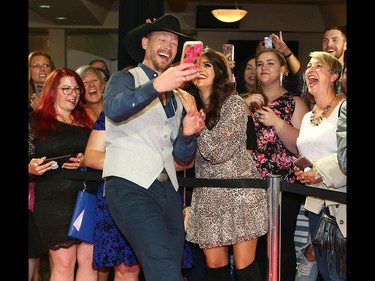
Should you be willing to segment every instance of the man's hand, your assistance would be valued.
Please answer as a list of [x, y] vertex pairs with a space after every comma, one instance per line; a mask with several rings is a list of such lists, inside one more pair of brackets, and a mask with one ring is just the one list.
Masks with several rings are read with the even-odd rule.
[[182, 64], [175, 66], [170, 67], [153, 80], [153, 84], [156, 91], [160, 92], [159, 93], [171, 91], [180, 87], [184, 83], [193, 80], [199, 76], [199, 70], [196, 64], [190, 63], [182, 63]]

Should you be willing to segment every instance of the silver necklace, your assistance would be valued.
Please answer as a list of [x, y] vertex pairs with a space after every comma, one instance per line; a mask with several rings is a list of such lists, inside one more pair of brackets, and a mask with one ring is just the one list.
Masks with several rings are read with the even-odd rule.
[[324, 116], [328, 110], [330, 108], [333, 101], [336, 97], [335, 95], [334, 97], [327, 106], [323, 108], [322, 113], [320, 115], [316, 115], [316, 104], [315, 106], [310, 117], [310, 124], [313, 126], [318, 126], [323, 120]]

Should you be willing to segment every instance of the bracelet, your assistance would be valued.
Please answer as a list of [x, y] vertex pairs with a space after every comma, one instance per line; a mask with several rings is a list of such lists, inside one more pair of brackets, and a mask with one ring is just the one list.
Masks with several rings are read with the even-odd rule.
[[287, 59], [294, 53], [290, 52], [288, 55], [284, 56], [285, 59]]

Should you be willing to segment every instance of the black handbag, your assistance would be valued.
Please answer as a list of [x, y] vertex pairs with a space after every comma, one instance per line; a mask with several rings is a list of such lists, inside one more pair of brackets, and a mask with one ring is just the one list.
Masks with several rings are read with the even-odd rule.
[[346, 277], [346, 239], [342, 234], [340, 230], [336, 221], [336, 218], [329, 213], [329, 208], [325, 207], [323, 211], [317, 228], [315, 232], [312, 240], [312, 244], [317, 247], [320, 255], [325, 258], [330, 254], [330, 267], [332, 267], [333, 257], [334, 252], [336, 259], [336, 271], [339, 276]]

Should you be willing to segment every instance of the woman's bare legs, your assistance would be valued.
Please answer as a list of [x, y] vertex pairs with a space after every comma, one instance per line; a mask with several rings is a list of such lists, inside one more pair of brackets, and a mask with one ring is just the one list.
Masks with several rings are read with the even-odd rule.
[[77, 260], [78, 264], [75, 281], [97, 281], [98, 279], [98, 270], [97, 270], [92, 267], [93, 255], [93, 244], [83, 242], [75, 247], [77, 247]]
[[127, 266], [123, 263], [121, 263], [121, 264], [114, 267], [114, 281], [139, 281], [140, 265], [137, 265]]

